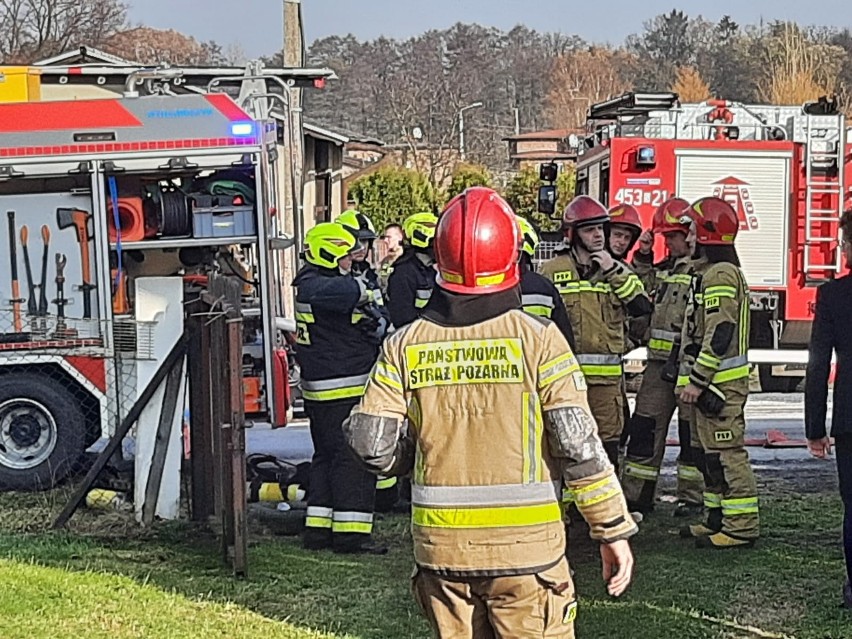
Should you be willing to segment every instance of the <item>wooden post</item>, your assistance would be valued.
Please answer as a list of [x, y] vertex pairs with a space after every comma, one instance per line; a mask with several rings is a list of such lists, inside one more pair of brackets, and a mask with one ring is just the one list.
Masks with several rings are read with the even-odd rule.
[[230, 469], [232, 496], [233, 551], [232, 556], [234, 575], [243, 577], [247, 575], [247, 506], [246, 483], [244, 401], [242, 370], [243, 318], [227, 320], [228, 384], [229, 388], [230, 420]]

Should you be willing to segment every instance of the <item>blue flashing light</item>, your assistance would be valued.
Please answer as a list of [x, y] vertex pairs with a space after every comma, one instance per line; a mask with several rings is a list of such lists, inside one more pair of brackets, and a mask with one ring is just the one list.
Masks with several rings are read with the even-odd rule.
[[231, 124], [231, 135], [235, 137], [251, 137], [255, 135], [255, 126], [253, 122], [235, 122]]

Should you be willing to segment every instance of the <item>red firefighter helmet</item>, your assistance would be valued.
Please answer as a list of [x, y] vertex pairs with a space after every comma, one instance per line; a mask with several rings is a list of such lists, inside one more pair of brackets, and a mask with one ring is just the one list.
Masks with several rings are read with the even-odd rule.
[[739, 228], [739, 222], [736, 211], [725, 201], [716, 197], [707, 197], [696, 200], [686, 212], [696, 225], [696, 243], [706, 245], [733, 245]]
[[483, 294], [500, 292], [516, 286], [519, 281], [518, 257], [521, 240], [520, 231], [513, 211], [509, 204], [492, 189], [484, 187], [473, 187], [467, 189], [448, 203], [439, 219], [434, 244], [438, 273], [436, 281], [439, 286], [449, 291], [464, 294]]
[[609, 209], [610, 224], [615, 225], [622, 225], [630, 227], [634, 231], [636, 236], [641, 235], [643, 229], [641, 219], [638, 210], [630, 204], [619, 204]]
[[564, 211], [563, 216], [563, 224], [562, 228], [566, 238], [571, 242], [574, 235], [573, 231], [578, 228], [591, 225], [600, 224], [607, 224], [610, 220], [610, 216], [606, 208], [599, 202], [595, 199], [587, 195], [580, 195], [569, 202]]
[[687, 212], [690, 207], [689, 202], [681, 198], [674, 197], [667, 200], [660, 205], [655, 212], [653, 219], [653, 230], [658, 233], [677, 232], [688, 233], [691, 219]]

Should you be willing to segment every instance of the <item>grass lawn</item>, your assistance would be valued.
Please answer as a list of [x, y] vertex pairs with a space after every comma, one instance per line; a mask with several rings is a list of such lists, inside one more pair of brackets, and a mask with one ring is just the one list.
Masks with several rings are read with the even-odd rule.
[[[295, 539], [255, 536], [250, 551], [250, 579], [235, 581], [220, 561], [216, 540], [209, 533], [185, 524], [163, 525], [152, 531], [121, 535], [112, 531], [83, 535], [76, 533], [0, 533], [0, 635], [3, 639], [160, 638], [221, 637], [255, 639], [342, 637], [372, 639], [429, 637], [428, 632], [408, 593], [411, 553], [406, 519], [395, 515], [378, 523], [379, 536], [392, 546], [389, 556], [347, 558], [328, 553], [304, 553]], [[624, 597], [615, 601], [604, 594], [596, 548], [582, 537], [573, 543], [570, 554], [582, 600], [578, 621], [579, 639], [689, 639], [742, 638], [852, 639], [852, 613], [837, 608], [843, 572], [839, 541], [841, 508], [828, 473], [813, 492], [798, 497], [782, 480], [763, 479], [764, 536], [755, 550], [730, 553], [695, 550], [678, 536], [667, 505], [644, 523], [634, 545], [638, 563], [635, 583]], [[10, 505], [3, 498], [0, 529], [9, 529]]]

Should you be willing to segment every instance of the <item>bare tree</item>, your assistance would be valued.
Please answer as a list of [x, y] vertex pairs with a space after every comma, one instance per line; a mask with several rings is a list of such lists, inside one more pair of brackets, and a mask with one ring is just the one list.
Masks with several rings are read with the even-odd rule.
[[160, 30], [147, 27], [138, 27], [116, 33], [104, 43], [104, 49], [118, 56], [145, 64], [201, 65], [216, 61], [210, 58], [217, 54], [218, 45], [203, 44], [191, 37], [174, 30]]
[[711, 97], [711, 92], [709, 87], [702, 77], [699, 71], [693, 67], [686, 66], [678, 68], [675, 81], [671, 88], [673, 92], [677, 93], [681, 101], [686, 103], [695, 102], [702, 102]]
[[608, 99], [630, 89], [632, 84], [625, 76], [625, 70], [632, 64], [632, 57], [623, 51], [599, 47], [591, 47], [558, 56], [553, 62], [550, 78], [550, 90], [546, 99], [549, 124], [556, 128], [576, 128], [584, 125], [586, 113], [591, 104]]
[[810, 37], [808, 33], [793, 23], [775, 23], [770, 29], [770, 35], [763, 40], [763, 60], [764, 76], [759, 85], [761, 98], [773, 104], [800, 104], [838, 90], [840, 72], [845, 53], [841, 47]]
[[81, 44], [100, 46], [111, 36], [124, 27], [127, 16], [127, 6], [119, 0], [0, 0], [0, 60], [7, 63], [27, 63], [58, 54], [74, 45]]

